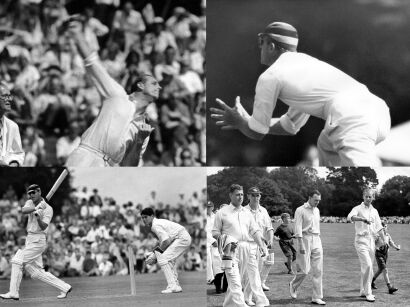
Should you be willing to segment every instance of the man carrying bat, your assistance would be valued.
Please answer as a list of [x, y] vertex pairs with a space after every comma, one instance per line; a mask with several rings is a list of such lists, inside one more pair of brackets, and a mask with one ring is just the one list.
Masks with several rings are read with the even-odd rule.
[[47, 247], [46, 237], [53, 214], [53, 209], [41, 196], [41, 190], [38, 185], [34, 184], [28, 187], [27, 192], [29, 199], [22, 208], [22, 213], [28, 215], [27, 236], [24, 249], [19, 249], [11, 260], [12, 267], [10, 281], [10, 289], [8, 293], [0, 295], [1, 299], [6, 299], [19, 300], [19, 289], [23, 274], [23, 267], [32, 279], [36, 279], [44, 282], [60, 290], [62, 292], [56, 297], [60, 299], [64, 299], [72, 289], [70, 285], [61, 280], [50, 273], [45, 271], [43, 267], [42, 256]]
[[[376, 166], [381, 164], [375, 153], [375, 145], [384, 140], [390, 129], [390, 120], [389, 109], [384, 101], [370, 92], [367, 87], [336, 68], [307, 54], [296, 52], [298, 41], [298, 34], [294, 26], [281, 22], [273, 22], [267, 26], [263, 33], [258, 33], [261, 64], [268, 66], [265, 72], [260, 76], [256, 86], [252, 117], [244, 110], [237, 96], [235, 105], [232, 109], [219, 99], [216, 100], [220, 108], [210, 108], [213, 113], [211, 117], [217, 120], [216, 124], [222, 126], [222, 129], [237, 129], [249, 138], [260, 140], [267, 134], [278, 135], [295, 135], [306, 123], [310, 115], [326, 120], [325, 126], [320, 135], [317, 144], [319, 152], [319, 161], [321, 166]], [[282, 101], [289, 106], [287, 113], [278, 118], [271, 118], [278, 99]]]
[[153, 252], [148, 255], [146, 259], [147, 264], [153, 264], [157, 261], [164, 273], [164, 274], [168, 284], [167, 288], [160, 293], [164, 294], [183, 292], [179, 283], [177, 271], [175, 267], [176, 259], [184, 253], [190, 247], [191, 241], [191, 237], [184, 227], [174, 222], [164, 219], [158, 219], [154, 217], [154, 210], [150, 208], [146, 208], [141, 211], [141, 218], [146, 226], [150, 227], [151, 231], [156, 235], [160, 242], [159, 246], [155, 248]]
[[145, 113], [147, 106], [159, 96], [160, 85], [152, 75], [143, 75], [132, 85], [132, 92], [128, 95], [125, 91], [107, 72], [100, 62], [96, 51], [91, 50], [85, 39], [80, 21], [73, 17], [65, 23], [69, 34], [74, 41], [80, 54], [84, 60], [87, 73], [91, 75], [93, 81], [103, 99], [102, 107], [99, 114], [91, 126], [86, 130], [82, 136], [80, 145], [67, 159], [66, 165], [80, 167], [111, 166], [121, 165], [126, 166], [138, 166], [149, 141], [149, 135], [154, 128], [145, 123]]

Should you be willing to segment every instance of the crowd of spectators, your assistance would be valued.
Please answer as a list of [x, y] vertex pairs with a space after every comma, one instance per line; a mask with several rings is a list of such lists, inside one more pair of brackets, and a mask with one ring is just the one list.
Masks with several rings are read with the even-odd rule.
[[[152, 273], [161, 270], [157, 264], [149, 265], [145, 263], [145, 257], [158, 243], [157, 239], [142, 222], [140, 212], [144, 207], [152, 207], [156, 212], [157, 218], [165, 218], [183, 225], [188, 231], [192, 238], [192, 244], [189, 250], [177, 260], [177, 266], [179, 270], [191, 271], [204, 269], [206, 262], [206, 234], [204, 228], [206, 219], [205, 214], [206, 189], [199, 193], [194, 192], [192, 196], [185, 198], [185, 194], [180, 194], [178, 202], [174, 204], [163, 203], [157, 199], [156, 192], [152, 191], [150, 195], [146, 200], [139, 202], [130, 202], [120, 205], [113, 198], [107, 197], [102, 198], [95, 188], [91, 193], [86, 187], [79, 190], [74, 190], [69, 197], [65, 198], [60, 210], [56, 210], [52, 221], [49, 226], [47, 242], [48, 246], [46, 251], [43, 255], [43, 261], [45, 269], [60, 277], [80, 276], [92, 276], [125, 275], [129, 274], [128, 261], [128, 246], [132, 247], [136, 261], [135, 270], [137, 274]], [[26, 200], [26, 195], [18, 198], [11, 185], [0, 199], [0, 279], [9, 278], [11, 267], [10, 261], [18, 249], [24, 246], [26, 233], [25, 228], [27, 217], [22, 215], [19, 210]]]
[[[171, 7], [163, 9], [160, 17], [153, 7], [154, 1], [106, 0], [90, 1], [77, 1], [76, 6], [80, 5], [84, 34], [90, 45], [99, 52], [101, 61], [111, 76], [116, 80], [130, 93], [134, 81], [142, 74], [151, 74], [157, 78], [162, 88], [159, 99], [148, 107], [146, 116], [147, 122], [154, 127], [149, 147], [143, 158], [145, 165], [184, 166], [196, 166], [205, 164], [205, 46], [206, 40], [205, 1], [196, 0], [203, 13], [193, 14], [184, 7]], [[81, 135], [96, 117], [101, 106], [101, 98], [89, 77], [85, 73], [82, 61], [73, 44], [61, 30], [61, 25], [69, 13], [66, 9], [74, 0], [2, 0], [0, 4], [0, 80], [7, 84], [13, 93], [12, 111], [8, 116], [19, 124], [23, 147], [26, 154], [24, 166], [46, 166], [63, 164], [71, 151], [79, 145]]]

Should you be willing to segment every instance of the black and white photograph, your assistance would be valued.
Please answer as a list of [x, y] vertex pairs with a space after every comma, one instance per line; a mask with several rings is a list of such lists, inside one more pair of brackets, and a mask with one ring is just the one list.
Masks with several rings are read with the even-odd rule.
[[408, 34], [410, 15], [410, 2], [400, 0], [325, 0], [273, 0], [239, 1], [220, 0], [208, 1], [207, 12], [207, 77], [209, 81], [207, 89], [207, 166], [403, 166], [410, 165], [410, 149], [408, 139], [410, 121], [410, 91], [408, 86], [410, 66], [409, 55], [410, 45], [408, 40], [402, 39]]
[[377, 168], [363, 167], [357, 168], [341, 167], [337, 168], [285, 167], [207, 167], [207, 188], [208, 192], [206, 232], [208, 237], [207, 292], [207, 307], [232, 306], [244, 307], [251, 306], [299, 306], [303, 305], [354, 306], [397, 306], [407, 306], [410, 299], [409, 289], [410, 285], [410, 168]]
[[206, 163], [205, 74], [205, 48], [206, 40], [205, 1], [194, 0], [1, 0], [0, 5], [0, 166], [57, 166], [80, 167], [131, 166], [200, 166]]
[[205, 282], [206, 254], [205, 210], [206, 200], [206, 168], [0, 168], [0, 304], [6, 306], [180, 306], [206, 306]]

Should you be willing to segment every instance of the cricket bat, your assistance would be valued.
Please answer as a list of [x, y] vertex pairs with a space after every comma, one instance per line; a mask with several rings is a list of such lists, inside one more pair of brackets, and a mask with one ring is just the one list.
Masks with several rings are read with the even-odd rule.
[[61, 184], [68, 174], [68, 170], [66, 169], [65, 168], [58, 178], [48, 193], [46, 197], [46, 200], [49, 201]]

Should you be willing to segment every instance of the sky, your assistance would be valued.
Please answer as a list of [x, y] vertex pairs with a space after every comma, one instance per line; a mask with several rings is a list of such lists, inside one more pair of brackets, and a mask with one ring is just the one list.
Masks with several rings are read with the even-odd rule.
[[[378, 188], [380, 189], [385, 182], [389, 179], [397, 175], [401, 175], [410, 177], [410, 167], [382, 167], [378, 168], [374, 168], [377, 174], [377, 176], [379, 180], [379, 184]], [[208, 176], [214, 174], [225, 168], [223, 167], [208, 167], [207, 170], [207, 174]], [[325, 177], [327, 173], [327, 168], [325, 167], [319, 167], [318, 170], [318, 175], [321, 177]], [[268, 171], [274, 169], [274, 167], [268, 167]]]
[[203, 188], [206, 188], [206, 169], [197, 167], [193, 168], [184, 167], [186, 168], [164, 168], [147, 167], [143, 168], [74, 168], [69, 170], [72, 177], [72, 186], [75, 188], [87, 187], [89, 191], [95, 188], [99, 190], [99, 194], [103, 197], [112, 197], [120, 204], [130, 201], [137, 202], [144, 202], [149, 196], [151, 191], [156, 190], [158, 200], [166, 204], [174, 205], [177, 202], [179, 193], [185, 193], [185, 199], [189, 199], [194, 191], [200, 193]]

